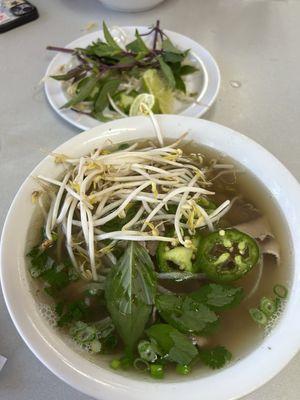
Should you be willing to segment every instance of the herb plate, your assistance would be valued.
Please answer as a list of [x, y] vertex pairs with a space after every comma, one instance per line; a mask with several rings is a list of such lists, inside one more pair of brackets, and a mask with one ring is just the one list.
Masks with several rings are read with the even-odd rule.
[[[193, 40], [185, 36], [175, 32], [163, 30], [177, 48], [184, 50], [190, 49], [189, 60], [200, 70], [188, 78], [186, 83], [190, 91], [197, 93], [196, 102], [190, 104], [186, 103], [177, 104], [176, 108], [174, 113], [186, 116], [195, 117], [201, 117], [208, 110], [215, 100], [219, 90], [220, 84], [220, 73], [216, 62], [210, 53], [203, 47]], [[50, 78], [49, 76], [57, 74], [61, 66], [71, 62], [73, 56], [66, 53], [59, 53], [53, 59], [46, 70], [45, 89], [46, 95], [49, 102], [53, 109], [64, 119], [79, 129], [86, 130], [101, 124], [101, 122], [87, 115], [82, 114], [70, 109], [60, 109], [68, 101], [68, 97], [63, 89], [62, 82]], [[112, 35], [117, 42], [122, 40], [123, 32], [125, 33], [129, 41], [133, 40], [137, 28], [141, 34], [149, 32], [149, 28], [144, 26], [122, 27], [122, 32], [116, 28], [111, 30]], [[94, 41], [98, 39], [103, 39], [103, 30], [82, 36], [66, 46], [67, 48], [86, 47]], [[153, 35], [144, 38], [147, 44], [153, 40]]]

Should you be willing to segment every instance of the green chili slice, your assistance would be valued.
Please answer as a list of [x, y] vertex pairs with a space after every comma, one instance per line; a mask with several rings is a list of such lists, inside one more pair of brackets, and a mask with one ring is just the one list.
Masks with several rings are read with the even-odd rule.
[[193, 246], [189, 248], [182, 246], [172, 247], [165, 242], [160, 242], [158, 246], [156, 256], [159, 269], [162, 272], [170, 272], [175, 270], [170, 267], [173, 265], [178, 269], [190, 272], [196, 272], [194, 265], [194, 260], [197, 249], [200, 239], [199, 237], [193, 237], [192, 242]]
[[255, 240], [248, 235], [235, 229], [227, 229], [214, 232], [209, 234], [201, 240], [198, 249], [196, 260], [196, 264], [199, 270], [202, 270], [211, 280], [219, 282], [229, 282], [239, 279], [249, 272], [257, 263], [259, 259], [259, 248]]

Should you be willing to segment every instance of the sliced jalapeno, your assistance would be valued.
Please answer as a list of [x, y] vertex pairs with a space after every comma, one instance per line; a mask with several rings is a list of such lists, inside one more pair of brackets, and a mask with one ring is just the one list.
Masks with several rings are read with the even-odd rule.
[[239, 279], [249, 272], [258, 261], [259, 257], [259, 248], [255, 240], [248, 235], [235, 229], [227, 229], [225, 230], [220, 230], [209, 234], [201, 240], [198, 248], [196, 265], [198, 269], [203, 271], [211, 280], [222, 282], [227, 282]]
[[160, 242], [158, 246], [156, 255], [159, 269], [163, 272], [171, 272], [172, 268], [170, 266], [170, 262], [177, 266], [180, 270], [184, 270], [190, 272], [194, 272], [194, 266], [193, 264], [199, 241], [199, 238], [195, 238], [191, 240], [193, 245], [190, 249], [183, 246], [171, 247], [170, 248], [166, 242]]

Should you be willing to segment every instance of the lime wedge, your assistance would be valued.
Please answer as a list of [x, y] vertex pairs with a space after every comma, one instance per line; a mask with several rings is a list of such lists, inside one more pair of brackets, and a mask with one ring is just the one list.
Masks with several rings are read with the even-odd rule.
[[156, 99], [159, 105], [161, 113], [166, 114], [172, 113], [173, 109], [174, 97], [172, 91], [165, 82], [160, 76], [157, 70], [149, 69], [143, 75], [143, 80], [145, 85], [147, 89]]
[[[153, 107], [155, 103], [155, 97], [151, 94], [146, 93], [142, 93], [136, 97], [130, 107], [129, 115], [132, 116], [142, 115], [146, 115], [148, 114], [147, 110], [152, 110]], [[144, 105], [145, 107], [142, 106]]]

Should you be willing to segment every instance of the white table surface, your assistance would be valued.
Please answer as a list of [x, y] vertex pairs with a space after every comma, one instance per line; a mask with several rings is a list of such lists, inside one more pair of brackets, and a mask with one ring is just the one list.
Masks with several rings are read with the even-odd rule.
[[[45, 155], [77, 133], [77, 129], [66, 123], [52, 111], [46, 101], [40, 81], [53, 54], [44, 50], [47, 45], [64, 45], [83, 34], [82, 30], [88, 22], [105, 19], [109, 25], [151, 24], [159, 17], [164, 27], [189, 36], [204, 45], [215, 57], [220, 67], [222, 78], [221, 91], [214, 107], [205, 117], [244, 133], [264, 146], [283, 162], [298, 179], [300, 178], [300, 115], [299, 111], [300, 89], [300, 50], [299, 46], [300, 28], [300, 1], [244, 0], [169, 0], [153, 10], [137, 14], [125, 14], [108, 11], [96, 0], [33, 0], [40, 13], [39, 20], [0, 35], [0, 225], [2, 226], [8, 208], [19, 186], [31, 170]], [[88, 400], [87, 396], [79, 393], [58, 379], [41, 364], [24, 344], [13, 325], [0, 294], [0, 353], [9, 359], [0, 374], [0, 400]], [[300, 400], [300, 353], [277, 377], [243, 400]], [[236, 88], [232, 86], [232, 80], [242, 84]]]

